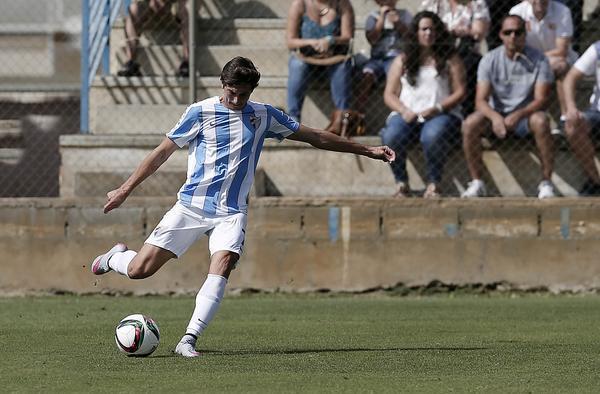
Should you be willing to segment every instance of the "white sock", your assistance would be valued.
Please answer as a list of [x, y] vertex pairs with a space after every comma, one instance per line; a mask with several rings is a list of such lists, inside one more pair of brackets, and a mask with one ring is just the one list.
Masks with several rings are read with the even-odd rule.
[[186, 334], [192, 334], [197, 337], [204, 331], [218, 310], [220, 302], [223, 297], [227, 281], [225, 277], [218, 275], [208, 274], [208, 277], [199, 291], [196, 297], [196, 301], [195, 308], [187, 328], [186, 330]]
[[128, 277], [128, 267], [130, 263], [137, 254], [138, 253], [132, 250], [128, 250], [123, 252], [117, 252], [109, 259], [108, 264], [111, 269], [120, 274]]

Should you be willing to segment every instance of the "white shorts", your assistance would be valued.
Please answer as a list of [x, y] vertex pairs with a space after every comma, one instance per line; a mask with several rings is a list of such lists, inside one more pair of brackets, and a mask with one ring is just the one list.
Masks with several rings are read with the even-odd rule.
[[209, 236], [209, 248], [211, 256], [216, 252], [226, 250], [242, 255], [245, 236], [245, 229], [247, 221], [247, 216], [244, 212], [225, 216], [217, 216], [208, 214], [197, 208], [185, 206], [178, 201], [164, 216], [145, 242], [152, 245], [171, 251], [178, 257], [184, 254], [190, 246], [205, 235]]

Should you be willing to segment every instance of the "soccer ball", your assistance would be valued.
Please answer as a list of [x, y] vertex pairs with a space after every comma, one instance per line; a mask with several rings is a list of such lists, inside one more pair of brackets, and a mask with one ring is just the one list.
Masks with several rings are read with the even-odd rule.
[[115, 330], [115, 339], [118, 349], [129, 356], [147, 356], [154, 352], [158, 346], [160, 335], [158, 325], [150, 318], [141, 314], [132, 314], [122, 319], [117, 326]]

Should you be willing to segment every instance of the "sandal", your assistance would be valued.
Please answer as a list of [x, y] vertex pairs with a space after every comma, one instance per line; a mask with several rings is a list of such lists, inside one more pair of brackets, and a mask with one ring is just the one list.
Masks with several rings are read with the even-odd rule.
[[395, 194], [394, 195], [395, 198], [405, 198], [410, 196], [410, 191], [409, 187], [406, 183], [402, 182], [398, 182], [397, 185], [397, 190]]
[[189, 76], [190, 71], [189, 68], [189, 62], [186, 60], [185, 60], [181, 62], [181, 63], [176, 74], [177, 77], [184, 78], [188, 78]]
[[135, 62], [130, 60], [131, 61], [128, 61], [124, 64], [122, 69], [117, 72], [118, 77], [119, 76], [128, 77], [141, 77], [142, 75], [140, 71], [140, 66], [139, 64]]
[[434, 183], [429, 183], [427, 186], [423, 195], [423, 198], [440, 198], [441, 196], [440, 192], [436, 184]]

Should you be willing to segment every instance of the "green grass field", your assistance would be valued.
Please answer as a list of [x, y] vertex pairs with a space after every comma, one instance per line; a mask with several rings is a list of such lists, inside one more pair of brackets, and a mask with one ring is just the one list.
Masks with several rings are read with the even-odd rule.
[[[555, 296], [523, 295], [398, 297], [383, 295], [255, 295], [226, 297], [219, 313], [198, 344], [204, 356], [191, 360], [174, 356], [171, 351], [186, 325], [193, 306], [193, 297], [157, 297], [61, 296], [22, 298], [0, 298], [0, 392], [310, 392], [595, 392], [600, 392], [600, 296]], [[150, 358], [128, 358], [117, 351], [113, 337], [114, 326], [125, 315], [139, 312], [152, 316], [161, 328], [161, 345]]]

